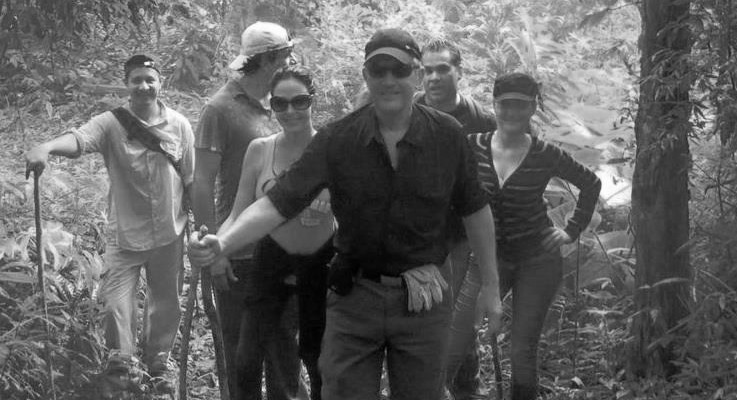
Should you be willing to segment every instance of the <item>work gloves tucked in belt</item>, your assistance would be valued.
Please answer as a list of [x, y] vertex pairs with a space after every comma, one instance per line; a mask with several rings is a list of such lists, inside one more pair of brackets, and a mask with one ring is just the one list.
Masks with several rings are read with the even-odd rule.
[[401, 274], [406, 284], [408, 295], [408, 310], [414, 312], [419, 312], [423, 310], [430, 310], [434, 304], [438, 304], [442, 302], [443, 298], [443, 291], [447, 289], [448, 285], [435, 264], [428, 264], [422, 266], [416, 267], [404, 272]]

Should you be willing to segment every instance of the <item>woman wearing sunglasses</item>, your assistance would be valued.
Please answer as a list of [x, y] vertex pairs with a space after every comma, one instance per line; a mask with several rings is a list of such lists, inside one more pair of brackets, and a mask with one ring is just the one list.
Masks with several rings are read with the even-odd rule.
[[[512, 400], [532, 400], [537, 398], [538, 383], [537, 366], [537, 347], [547, 312], [562, 281], [562, 258], [559, 250], [561, 245], [574, 241], [590, 222], [602, 184], [594, 173], [576, 161], [565, 151], [530, 134], [530, 121], [537, 108], [537, 101], [540, 95], [538, 84], [531, 76], [519, 72], [497, 77], [493, 91], [495, 112], [498, 128], [493, 132], [470, 134], [468, 138], [477, 160], [478, 179], [487, 195], [495, 220], [500, 292], [502, 298], [511, 290], [513, 296], [512, 305], [511, 340]], [[543, 195], [549, 182], [554, 177], [559, 177], [575, 185], [580, 191], [574, 212], [564, 228], [555, 227], [549, 217]], [[455, 307], [472, 307], [480, 284], [479, 269], [472, 266], [466, 276]], [[451, 335], [451, 340], [465, 340], [466, 346], [471, 344], [475, 336], [472, 326], [473, 313], [456, 310], [451, 328], [460, 334]], [[457, 368], [466, 353], [449, 356], [448, 367], [451, 372]]]
[[[294, 361], [291, 376], [278, 379], [297, 395], [300, 369], [297, 353], [304, 362], [310, 378], [312, 400], [320, 399], [321, 382], [317, 364], [325, 324], [326, 266], [333, 254], [332, 239], [335, 227], [328, 193], [325, 189], [299, 216], [286, 222], [258, 243], [254, 252], [255, 271], [249, 274], [249, 285], [257, 295], [253, 315], [245, 318], [241, 329], [244, 333], [238, 347], [238, 368], [246, 378], [260, 381], [265, 352], [282, 358], [287, 357]], [[278, 134], [253, 140], [247, 150], [234, 206], [223, 228], [232, 223], [242, 211], [271, 188], [277, 176], [289, 168], [302, 154], [316, 132], [311, 119], [311, 107], [315, 90], [310, 72], [300, 66], [289, 66], [276, 71], [271, 83], [271, 108], [283, 130]], [[295, 336], [280, 339], [276, 333], [291, 331], [274, 328], [280, 324], [294, 324], [294, 292], [297, 293], [297, 307], [299, 315], [299, 353], [295, 347]], [[261, 392], [243, 398], [261, 398]], [[272, 373], [267, 366], [266, 374]]]

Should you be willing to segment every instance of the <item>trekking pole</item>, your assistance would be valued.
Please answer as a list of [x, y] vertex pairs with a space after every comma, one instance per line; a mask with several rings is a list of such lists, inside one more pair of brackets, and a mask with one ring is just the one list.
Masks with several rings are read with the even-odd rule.
[[221, 400], [230, 400], [229, 381], [225, 363], [225, 355], [222, 329], [219, 317], [214, 304], [214, 292], [212, 286], [212, 280], [209, 269], [201, 272], [201, 285], [204, 310], [210, 322], [212, 332], [214, 349], [215, 350], [216, 366], [220, 389], [220, 396]]
[[[191, 274], [183, 324], [182, 343], [180, 353], [179, 388], [179, 396], [180, 400], [187, 400], [187, 375], [188, 363], [189, 345], [191, 334], [191, 330], [197, 293], [197, 289], [200, 278], [200, 268], [195, 266], [191, 266]], [[207, 233], [207, 228], [203, 225], [200, 231], [200, 237]]]
[[500, 351], [498, 342], [496, 334], [491, 336], [492, 359], [494, 367], [495, 383], [496, 388], [497, 398], [499, 400], [503, 399], [504, 394], [502, 372], [501, 367]]
[[42, 227], [39, 182], [40, 175], [38, 171], [34, 169], [34, 213], [36, 232], [36, 242], [38, 266], [37, 273], [38, 282], [41, 293], [41, 301], [44, 314], [44, 323], [47, 336], [47, 340], [44, 345], [48, 376], [50, 381], [50, 389], [54, 400], [56, 399], [55, 386], [51, 353], [48, 343], [51, 337], [49, 322], [44, 279], [44, 252], [42, 240]]
[[[221, 400], [230, 400], [229, 381], [225, 363], [225, 354], [222, 329], [213, 298], [214, 294], [212, 286], [212, 280], [209, 269], [202, 270], [193, 268], [192, 279], [194, 283], [190, 283], [190, 291], [188, 295], [187, 305], [185, 317], [185, 332], [183, 344], [183, 353], [182, 361], [186, 367], [186, 355], [188, 351], [189, 332], [191, 324], [197, 281], [201, 279], [201, 290], [204, 309], [211, 326], [216, 362], [216, 370], [219, 383]], [[183, 374], [180, 368], [180, 400], [186, 400], [186, 369]], [[200, 239], [208, 234], [208, 229], [205, 225], [201, 225], [199, 235]], [[194, 290], [191, 288], [194, 284]]]

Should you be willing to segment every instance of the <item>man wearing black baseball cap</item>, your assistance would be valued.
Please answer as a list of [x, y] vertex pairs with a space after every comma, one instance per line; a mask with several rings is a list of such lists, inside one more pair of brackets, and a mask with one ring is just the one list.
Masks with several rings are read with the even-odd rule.
[[450, 304], [441, 267], [448, 252], [445, 237], [446, 217], [451, 206], [462, 216], [471, 243], [480, 262], [484, 284], [479, 297], [479, 310], [489, 316], [489, 332], [496, 332], [500, 326], [501, 304], [498, 291], [493, 220], [476, 177], [475, 162], [458, 123], [451, 117], [425, 106], [413, 104], [414, 88], [418, 85], [419, 48], [410, 34], [400, 29], [381, 29], [366, 43], [363, 76], [373, 102], [320, 130], [302, 156], [277, 182], [273, 189], [243, 212], [226, 230], [190, 242], [190, 259], [196, 264], [207, 265], [258, 239], [305, 208], [323, 188], [329, 189], [336, 218], [340, 227], [334, 239], [338, 255], [331, 261], [329, 282], [331, 289], [327, 301], [327, 323], [320, 362], [323, 378], [323, 398], [327, 400], [379, 399], [383, 361], [386, 357], [392, 399], [436, 400], [441, 397], [443, 360], [450, 317]]

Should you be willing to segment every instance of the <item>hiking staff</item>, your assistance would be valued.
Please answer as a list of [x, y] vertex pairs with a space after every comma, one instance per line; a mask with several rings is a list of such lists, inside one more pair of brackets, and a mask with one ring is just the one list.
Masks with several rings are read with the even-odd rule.
[[[41, 301], [44, 314], [44, 323], [47, 336], [47, 341], [51, 336], [48, 317], [48, 312], [44, 280], [44, 252], [42, 240], [42, 228], [39, 181], [40, 175], [38, 170], [34, 169], [34, 215], [36, 231], [36, 242], [38, 266], [37, 274], [39, 287], [41, 292]], [[50, 381], [52, 398], [56, 399], [51, 352], [46, 341], [44, 347], [47, 367], [47, 371]], [[26, 171], [26, 177], [27, 179], [30, 171]]]
[[[187, 299], [183, 323], [182, 342], [180, 355], [179, 386], [179, 393], [180, 400], [187, 400], [187, 385], [186, 381], [187, 375], [189, 347], [189, 343], [191, 335], [192, 320], [193, 320], [197, 289], [200, 278], [200, 268], [196, 266], [191, 266], [190, 286]], [[200, 230], [200, 234], [203, 235], [207, 233], [207, 227], [203, 225]]]
[[[230, 400], [229, 381], [225, 363], [225, 356], [222, 327], [218, 313], [213, 300], [214, 294], [212, 283], [212, 279], [209, 268], [201, 272], [201, 285], [204, 309], [211, 326], [216, 362], [216, 368], [220, 390], [221, 400]], [[206, 227], [202, 226], [205, 228], [205, 233], [199, 236], [203, 238], [206, 233]]]
[[500, 351], [498, 341], [496, 335], [491, 335], [492, 360], [494, 368], [495, 382], [497, 397], [500, 400], [504, 398], [503, 380], [501, 366]]

